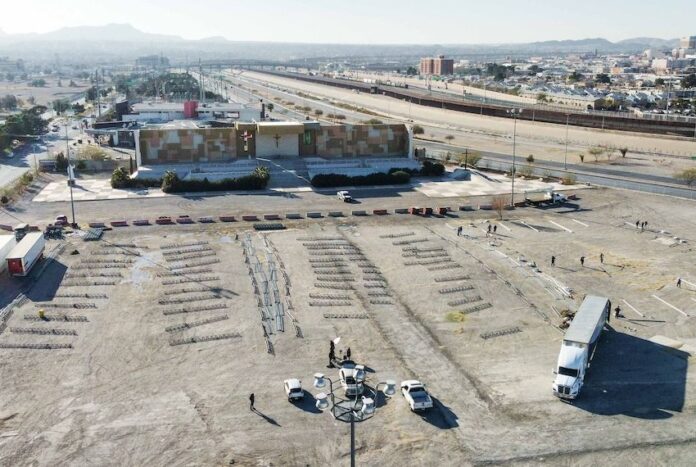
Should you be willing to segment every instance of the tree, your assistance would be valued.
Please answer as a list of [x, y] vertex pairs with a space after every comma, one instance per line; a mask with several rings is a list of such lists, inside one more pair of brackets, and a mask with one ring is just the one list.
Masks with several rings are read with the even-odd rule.
[[18, 106], [18, 100], [15, 95], [8, 94], [5, 96], [0, 98], [0, 109], [13, 110], [15, 110]]
[[604, 148], [597, 146], [589, 149], [588, 151], [594, 158], [597, 163], [602, 154], [604, 154], [605, 150]]
[[548, 101], [548, 97], [546, 93], [542, 92], [541, 92], [537, 94], [536, 99], [538, 103], [543, 103]]
[[267, 107], [269, 113], [272, 112], [273, 112], [274, 108], [274, 104], [272, 103], [267, 103], [266, 107]]
[[422, 126], [418, 125], [414, 125], [412, 130], [414, 135], [417, 135], [424, 134], [424, 129]]
[[598, 73], [595, 78], [595, 82], [605, 84], [610, 84], [611, 80], [609, 76], [605, 73]]
[[617, 150], [621, 153], [623, 159], [624, 158], [625, 158], [628, 151], [628, 148], [626, 147], [622, 147]]
[[85, 106], [79, 103], [76, 103], [71, 106], [72, 110], [76, 113], [81, 113], [85, 111]]
[[696, 184], [696, 168], [688, 168], [676, 174], [675, 173], [675, 178], [683, 181], [688, 185], [690, 189], [693, 189], [694, 184]]
[[43, 87], [46, 85], [46, 81], [43, 79], [34, 79], [28, 84], [32, 87]]
[[413, 76], [418, 74], [418, 69], [413, 66], [409, 66], [406, 70], [406, 75], [409, 76]]
[[56, 171], [60, 173], [60, 172], [64, 172], [67, 171], [68, 163], [67, 159], [63, 153], [61, 151], [56, 157]]
[[494, 211], [496, 211], [498, 215], [501, 220], [503, 219], [503, 213], [507, 205], [507, 197], [502, 195], [498, 195], [493, 198], [491, 205]]
[[95, 88], [94, 86], [87, 89], [86, 93], [86, 97], [85, 97], [87, 101], [95, 101], [97, 98], [97, 94], [96, 87]]
[[696, 87], [696, 74], [692, 73], [685, 77], [681, 80], [681, 87], [685, 89], [692, 88]]
[[665, 80], [662, 78], [657, 78], [654, 83], [656, 87], [657, 86], [664, 86], [665, 84]]
[[535, 161], [534, 157], [531, 153], [526, 159], [528, 163], [533, 164]]
[[52, 106], [53, 110], [58, 114], [60, 115], [61, 114], [70, 108], [70, 102], [66, 99], [60, 99], [53, 101]]
[[458, 159], [459, 163], [464, 166], [464, 168], [472, 167], [476, 167], [481, 159], [481, 155], [477, 152], [468, 150], [463, 153], [459, 153]]
[[568, 76], [567, 80], [572, 83], [574, 83], [582, 80], [583, 78], [584, 80], [584, 75], [581, 74], [576, 71], [574, 71]]

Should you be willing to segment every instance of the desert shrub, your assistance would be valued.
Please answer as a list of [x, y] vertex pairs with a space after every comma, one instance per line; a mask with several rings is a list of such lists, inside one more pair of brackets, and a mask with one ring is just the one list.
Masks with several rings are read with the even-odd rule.
[[418, 135], [426, 133], [425, 132], [423, 127], [419, 125], [414, 125], [412, 130], [414, 135]]

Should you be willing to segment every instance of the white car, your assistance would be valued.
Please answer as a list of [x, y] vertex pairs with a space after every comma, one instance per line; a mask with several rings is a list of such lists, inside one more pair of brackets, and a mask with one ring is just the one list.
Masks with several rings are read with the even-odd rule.
[[357, 396], [362, 394], [364, 390], [365, 370], [363, 365], [357, 365], [351, 361], [347, 360], [343, 362], [339, 375], [342, 388], [344, 389], [346, 396]]
[[291, 378], [284, 381], [284, 387], [286, 395], [289, 401], [299, 400], [304, 398], [304, 391], [301, 386], [301, 381], [295, 378]]
[[352, 202], [353, 198], [352, 197], [348, 191], [338, 191], [337, 194], [338, 199], [348, 203]]
[[408, 380], [401, 382], [400, 386], [402, 394], [410, 406], [411, 411], [420, 411], [429, 409], [433, 407], [433, 403], [432, 399], [421, 382], [417, 380]]

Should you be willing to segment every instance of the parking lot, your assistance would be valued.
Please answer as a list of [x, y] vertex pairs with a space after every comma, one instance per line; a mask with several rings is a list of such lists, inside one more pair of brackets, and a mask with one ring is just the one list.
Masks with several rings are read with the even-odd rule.
[[[358, 464], [369, 465], [454, 465], [490, 463], [595, 465], [610, 457], [614, 463], [688, 463], [695, 453], [694, 377], [688, 370], [696, 344], [696, 275], [692, 247], [696, 208], [688, 201], [615, 190], [582, 190], [577, 201], [563, 207], [506, 211], [501, 221], [493, 211], [457, 212], [441, 217], [398, 215], [286, 220], [286, 230], [260, 233], [244, 222], [121, 228], [106, 232], [102, 241], [84, 242], [77, 236], [49, 241], [44, 269], [34, 279], [1, 279], [0, 309], [22, 292], [27, 298], [14, 304], [0, 336], [0, 380], [4, 381], [0, 409], [0, 464], [85, 464], [108, 458], [107, 464], [323, 465], [348, 462], [349, 426], [316, 409], [311, 377], [319, 371], [334, 379], [338, 370], [327, 368], [329, 341], [338, 338], [337, 353], [351, 349], [353, 360], [366, 366], [370, 387], [386, 380], [422, 379], [435, 400], [435, 408], [423, 414], [412, 414], [402, 396], [379, 397], [375, 416], [356, 427]], [[573, 405], [557, 400], [550, 389], [562, 335], [561, 312], [576, 309], [587, 293], [608, 297], [623, 310], [602, 336], [580, 398]], [[339, 202], [313, 193], [290, 198], [228, 196], [187, 201], [180, 209], [194, 215], [230, 208], [249, 213], [268, 200], [276, 211], [329, 209]], [[155, 212], [159, 199], [79, 203], [86, 210]], [[288, 403], [283, 390], [283, 379], [300, 378], [306, 395], [302, 402]], [[364, 201], [366, 208], [390, 206], [403, 201], [376, 195]], [[418, 193], [406, 193], [407, 203], [416, 204], [428, 198]], [[255, 393], [256, 412], [248, 410], [250, 393]], [[643, 230], [635, 222], [649, 222]]]

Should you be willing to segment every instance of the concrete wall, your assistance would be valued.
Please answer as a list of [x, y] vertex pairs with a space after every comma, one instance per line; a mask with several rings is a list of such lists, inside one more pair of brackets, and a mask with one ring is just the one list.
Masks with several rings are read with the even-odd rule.
[[140, 130], [137, 136], [139, 149], [136, 153], [138, 165], [168, 164], [175, 163], [222, 162], [234, 161], [237, 156], [236, 130], [232, 128], [208, 128], [203, 129], [149, 130]]
[[335, 126], [322, 126], [317, 133], [317, 156], [324, 157], [357, 157], [368, 156], [391, 157], [409, 157], [409, 134], [406, 125], [337, 125]]
[[[299, 139], [297, 134], [285, 134], [281, 135], [257, 135], [256, 142], [256, 157], [289, 156], [299, 156]], [[276, 142], [276, 136], [278, 137]]]

